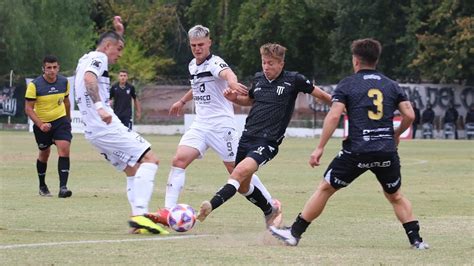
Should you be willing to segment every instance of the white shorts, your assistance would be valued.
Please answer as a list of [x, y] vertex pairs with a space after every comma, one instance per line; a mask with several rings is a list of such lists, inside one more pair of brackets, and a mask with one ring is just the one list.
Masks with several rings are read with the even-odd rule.
[[139, 135], [137, 132], [129, 130], [124, 126], [111, 131], [104, 135], [89, 139], [88, 140], [117, 170], [122, 171], [128, 166], [133, 167], [144, 154], [151, 146], [151, 144]]
[[199, 158], [202, 158], [208, 148], [211, 148], [216, 151], [216, 152], [224, 162], [234, 162], [235, 160], [238, 143], [239, 139], [235, 129], [231, 128], [223, 128], [219, 131], [214, 131], [202, 129], [190, 128], [182, 137], [180, 141], [179, 145], [189, 146], [198, 150], [200, 154]]

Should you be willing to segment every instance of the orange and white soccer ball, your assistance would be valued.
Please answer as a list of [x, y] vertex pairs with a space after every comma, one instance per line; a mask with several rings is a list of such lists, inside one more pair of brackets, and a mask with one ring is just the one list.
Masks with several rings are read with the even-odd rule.
[[196, 213], [194, 209], [190, 205], [186, 204], [178, 204], [170, 209], [167, 221], [170, 228], [177, 232], [184, 232], [188, 231], [192, 229], [196, 221]]

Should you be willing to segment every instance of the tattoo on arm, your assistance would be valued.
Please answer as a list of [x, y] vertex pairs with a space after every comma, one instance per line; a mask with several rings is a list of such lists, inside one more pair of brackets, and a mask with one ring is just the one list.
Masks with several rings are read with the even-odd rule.
[[86, 78], [85, 80], [85, 84], [86, 90], [93, 103], [100, 102], [101, 100], [100, 96], [99, 95], [99, 91], [97, 79], [90, 79]]

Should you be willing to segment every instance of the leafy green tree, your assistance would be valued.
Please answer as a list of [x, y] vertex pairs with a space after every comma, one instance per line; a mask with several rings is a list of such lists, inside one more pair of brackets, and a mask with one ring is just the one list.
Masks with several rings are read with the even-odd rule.
[[129, 79], [136, 82], [145, 83], [149, 82], [155, 79], [157, 71], [162, 71], [175, 63], [173, 60], [169, 58], [164, 59], [156, 56], [146, 56], [143, 50], [140, 46], [138, 42], [132, 39], [128, 39], [123, 53], [117, 64], [113, 65], [111, 69], [112, 75], [113, 73], [113, 78], [117, 79], [117, 73], [122, 69], [128, 70], [129, 74]]
[[398, 79], [406, 75], [404, 68], [403, 62], [407, 62], [406, 57], [410, 47], [407, 46], [408, 42], [401, 42], [399, 40], [405, 31], [406, 20], [404, 16], [400, 16], [408, 4], [408, 0], [396, 1], [342, 0], [333, 2], [333, 9], [337, 11], [334, 18], [336, 26], [332, 29], [330, 37], [331, 41], [331, 59], [337, 66], [337, 76], [341, 77], [352, 72], [350, 45], [353, 40], [363, 38], [374, 38], [380, 41], [383, 47], [383, 52], [378, 67], [382, 71], [389, 76]]
[[212, 50], [222, 56], [226, 56], [226, 48], [221, 46], [228, 43], [231, 39], [232, 30], [237, 26], [237, 19], [239, 15], [241, 5], [249, 1], [237, 0], [219, 0], [215, 1], [201, 0], [193, 0], [186, 12], [186, 18], [189, 24], [187, 30], [194, 25], [199, 24], [209, 28], [211, 32], [211, 36], [213, 43]]
[[18, 74], [37, 74], [40, 70], [42, 59], [47, 54], [53, 54], [58, 56], [63, 71], [72, 71], [77, 63], [78, 58], [86, 51], [95, 36], [92, 30], [93, 24], [89, 17], [89, 2], [69, 0], [50, 0], [46, 1], [38, 0], [3, 0], [1, 6], [2, 22], [0, 53], [6, 53], [0, 68], [2, 72], [11, 68]]
[[422, 79], [427, 81], [444, 83], [455, 82], [466, 82], [470, 83], [474, 82], [474, 78], [472, 73], [474, 73], [474, 19], [472, 16], [474, 9], [472, 1], [448, 0], [442, 1], [413, 1], [412, 4], [414, 12], [413, 17], [410, 21], [412, 30], [416, 34], [416, 38], [418, 42], [416, 56], [409, 65], [410, 69], [414, 70], [419, 72]]
[[279, 43], [288, 48], [286, 60], [286, 68], [299, 71], [310, 77], [322, 77], [321, 73], [325, 70], [322, 66], [329, 62], [328, 54], [324, 52], [324, 48], [328, 46], [327, 36], [329, 32], [326, 21], [328, 13], [323, 4], [313, 1], [281, 0], [258, 0], [254, 1], [245, 1], [239, 9], [239, 13], [235, 26], [229, 26], [232, 30], [229, 40], [224, 39], [220, 45], [230, 56], [231, 63], [238, 65], [238, 72], [243, 76], [247, 76], [261, 70], [259, 48], [263, 43], [274, 42]]
[[[140, 48], [143, 52], [143, 58], [149, 57], [155, 59], [155, 76], [172, 75], [180, 70], [175, 67], [176, 63], [175, 59], [180, 59], [187, 46], [185, 31], [181, 21], [181, 16], [183, 16], [183, 5], [188, 1], [163, 1], [129, 0], [117, 1], [111, 0], [97, 1], [93, 13], [99, 31], [103, 31], [107, 28], [112, 28], [111, 23], [113, 15], [120, 15], [124, 23], [126, 30], [125, 32], [126, 42], [130, 39], [134, 42], [140, 43]], [[188, 70], [184, 67], [184, 71]]]

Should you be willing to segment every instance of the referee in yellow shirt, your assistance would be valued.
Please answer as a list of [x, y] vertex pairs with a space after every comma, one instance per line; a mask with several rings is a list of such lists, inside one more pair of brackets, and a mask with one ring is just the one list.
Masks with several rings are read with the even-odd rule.
[[72, 139], [70, 116], [70, 103], [68, 98], [70, 88], [68, 79], [58, 74], [59, 70], [58, 59], [52, 55], [47, 55], [43, 60], [43, 75], [38, 77], [28, 84], [25, 96], [25, 112], [34, 123], [33, 129], [39, 152], [36, 164], [39, 181], [39, 196], [52, 196], [45, 181], [48, 158], [51, 150], [50, 145], [55, 144], [58, 150], [58, 163], [59, 187], [58, 198], [65, 198], [69, 197], [73, 194], [67, 187], [70, 165], [70, 143]]

